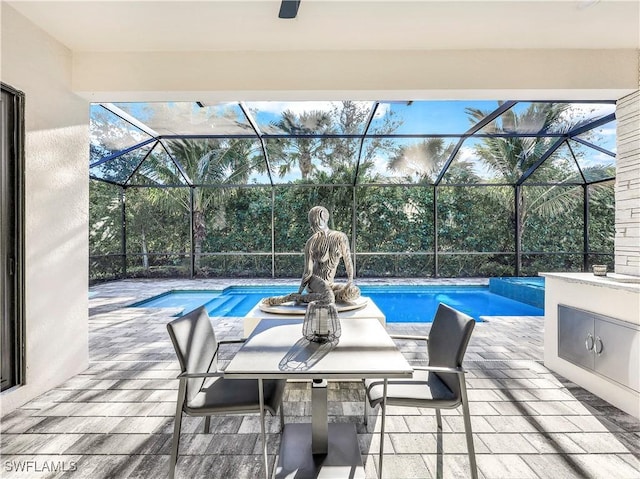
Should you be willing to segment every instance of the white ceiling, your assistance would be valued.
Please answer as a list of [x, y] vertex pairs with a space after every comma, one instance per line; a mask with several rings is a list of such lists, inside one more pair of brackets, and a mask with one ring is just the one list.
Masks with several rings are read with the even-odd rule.
[[136, 1], [21, 1], [6, 2], [73, 51], [112, 51], [273, 51], [296, 50], [406, 50], [481, 49], [640, 49], [640, 0], [481, 1], [381, 0], [302, 0], [297, 18], [289, 21], [278, 18], [280, 0]]

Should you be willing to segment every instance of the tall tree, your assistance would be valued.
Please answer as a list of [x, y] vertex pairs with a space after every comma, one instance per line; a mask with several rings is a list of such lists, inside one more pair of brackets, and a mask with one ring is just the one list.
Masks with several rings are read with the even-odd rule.
[[[405, 176], [408, 182], [423, 183], [432, 183], [437, 177], [451, 155], [455, 146], [453, 142], [448, 142], [443, 138], [429, 138], [416, 143], [399, 147], [389, 161], [388, 165], [388, 169], [392, 171]], [[449, 168], [450, 173], [459, 170], [461, 174], [464, 173], [471, 174], [471, 165], [467, 162], [462, 162]]]
[[[379, 174], [376, 169], [376, 159], [383, 156], [387, 156], [395, 150], [395, 144], [394, 139], [382, 137], [394, 133], [401, 123], [391, 111], [379, 119], [375, 136], [367, 137], [363, 143], [359, 136], [364, 134], [371, 111], [372, 106], [369, 102], [343, 101], [334, 103], [330, 113], [333, 125], [332, 130], [337, 134], [324, 140], [323, 148], [319, 150], [318, 161], [323, 167], [314, 173], [314, 182], [324, 184], [337, 184], [352, 185], [358, 183], [365, 183], [374, 181]], [[350, 204], [352, 200], [352, 189], [341, 188], [332, 193], [326, 206], [330, 211], [334, 211], [339, 205]], [[348, 137], [339, 137], [335, 135], [343, 135]], [[356, 135], [350, 138], [346, 135]]]
[[[193, 211], [194, 262], [196, 271], [200, 270], [203, 244], [207, 236], [207, 224], [211, 224], [214, 228], [223, 228], [226, 221], [224, 203], [229, 193], [225, 186], [247, 184], [251, 173], [257, 170], [264, 170], [264, 161], [259, 156], [255, 142], [244, 139], [182, 139], [168, 142], [168, 151], [177, 164], [181, 166], [182, 172], [174, 166], [173, 162], [159, 161], [157, 157], [148, 159], [142, 169], [151, 179], [160, 184], [177, 184], [189, 182], [193, 186]], [[169, 209], [177, 207], [191, 211], [190, 199], [186, 197], [164, 205]], [[156, 202], [163, 202], [168, 197], [165, 195], [156, 195]]]
[[[548, 150], [555, 138], [539, 136], [514, 136], [484, 137], [475, 152], [483, 162], [486, 168], [495, 174], [496, 181], [516, 184], [531, 167], [537, 163]], [[549, 158], [547, 163], [540, 166], [537, 171], [537, 179], [542, 182], [546, 179], [552, 184], [532, 187], [528, 189], [527, 202], [521, 194], [516, 200], [518, 204], [510, 203], [509, 207], [512, 224], [521, 232], [516, 239], [520, 251], [527, 219], [530, 215], [555, 216], [571, 210], [581, 199], [578, 189], [564, 187], [563, 183], [578, 179], [569, 171], [565, 172], [563, 181], [551, 174], [553, 167]], [[574, 124], [568, 104], [548, 103], [537, 103], [533, 102], [525, 111], [519, 113], [511, 109], [501, 115], [500, 120], [492, 130], [496, 133], [536, 133], [550, 131], [563, 133], [570, 130]], [[478, 121], [486, 117], [491, 112], [468, 108], [467, 113], [472, 121]], [[495, 189], [499, 192], [504, 190]]]
[[332, 134], [332, 122], [330, 114], [325, 111], [317, 110], [307, 111], [297, 114], [291, 110], [285, 110], [282, 114], [281, 118], [274, 122], [274, 126], [290, 135], [307, 135], [305, 136], [295, 136], [282, 143], [283, 152], [274, 161], [279, 167], [279, 175], [283, 176], [290, 172], [294, 165], [299, 169], [302, 179], [306, 181], [314, 170], [313, 158], [318, 156], [319, 151], [322, 147], [322, 140], [314, 135]]

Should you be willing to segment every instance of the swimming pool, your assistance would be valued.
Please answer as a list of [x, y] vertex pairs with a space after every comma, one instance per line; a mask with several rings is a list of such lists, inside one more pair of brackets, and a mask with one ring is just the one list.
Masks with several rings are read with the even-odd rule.
[[489, 291], [496, 294], [542, 309], [544, 309], [545, 297], [545, 284], [544, 277], [504, 277], [500, 278], [490, 278], [489, 283]]
[[[468, 314], [478, 321], [484, 316], [542, 316], [544, 313], [542, 309], [492, 293], [487, 286], [361, 286], [362, 295], [371, 298], [385, 315], [387, 322], [430, 322], [434, 315], [438, 304], [441, 302]], [[235, 317], [245, 316], [262, 298], [290, 293], [297, 288], [289, 286], [278, 287], [244, 286], [227, 288], [222, 291], [191, 291], [187, 290], [171, 291], [132, 305], [134, 307], [175, 307], [182, 308], [182, 315], [204, 304], [210, 316]]]

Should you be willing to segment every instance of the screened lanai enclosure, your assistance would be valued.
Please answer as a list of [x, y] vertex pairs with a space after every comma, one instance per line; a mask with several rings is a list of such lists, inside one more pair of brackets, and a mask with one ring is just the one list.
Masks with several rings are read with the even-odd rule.
[[306, 213], [315, 205], [325, 206], [331, 213], [331, 227], [349, 235], [357, 277], [455, 277], [530, 276], [542, 271], [583, 271], [598, 263], [613, 266], [616, 102], [432, 101], [338, 101], [334, 102], [258, 102], [211, 104], [201, 102], [92, 104], [91, 110], [90, 195], [90, 277], [92, 281], [130, 277], [301, 277], [303, 245], [310, 234]]

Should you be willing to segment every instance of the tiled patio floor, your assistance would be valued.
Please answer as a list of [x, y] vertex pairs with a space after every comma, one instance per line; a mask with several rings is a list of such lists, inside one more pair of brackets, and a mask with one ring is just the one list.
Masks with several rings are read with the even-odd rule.
[[[134, 301], [170, 289], [184, 287], [197, 289], [230, 284], [218, 281], [126, 281], [95, 286], [90, 303], [90, 368], [2, 419], [0, 477], [137, 478], [166, 478], [176, 394], [178, 366], [164, 325], [171, 319], [171, 311], [121, 307]], [[600, 478], [605, 479], [640, 478], [640, 422], [564, 379], [549, 372], [542, 363], [542, 317], [494, 317], [476, 327], [465, 361], [479, 471], [482, 478]], [[385, 441], [385, 477], [389, 479], [440, 477], [451, 478], [468, 477], [468, 465], [461, 415], [456, 411], [443, 411], [443, 453], [441, 467], [436, 453], [435, 420], [432, 410], [389, 408]], [[202, 434], [202, 419], [184, 418], [178, 478], [258, 478], [262, 477], [258, 416], [226, 416], [212, 418], [211, 434]], [[360, 383], [330, 383], [329, 408], [330, 420], [355, 423], [368, 478], [376, 478], [379, 420], [371, 416], [368, 431], [363, 424], [363, 392]], [[310, 421], [310, 389], [306, 383], [288, 383], [285, 399], [286, 421], [293, 422]], [[219, 337], [240, 337], [242, 330], [241, 318], [215, 318], [213, 323]], [[272, 465], [279, 445], [278, 418], [269, 418], [268, 446]], [[429, 325], [388, 324], [390, 332], [428, 333]], [[397, 342], [415, 362], [425, 362], [425, 357], [413, 341]], [[226, 350], [227, 360], [233, 353], [233, 345]]]

